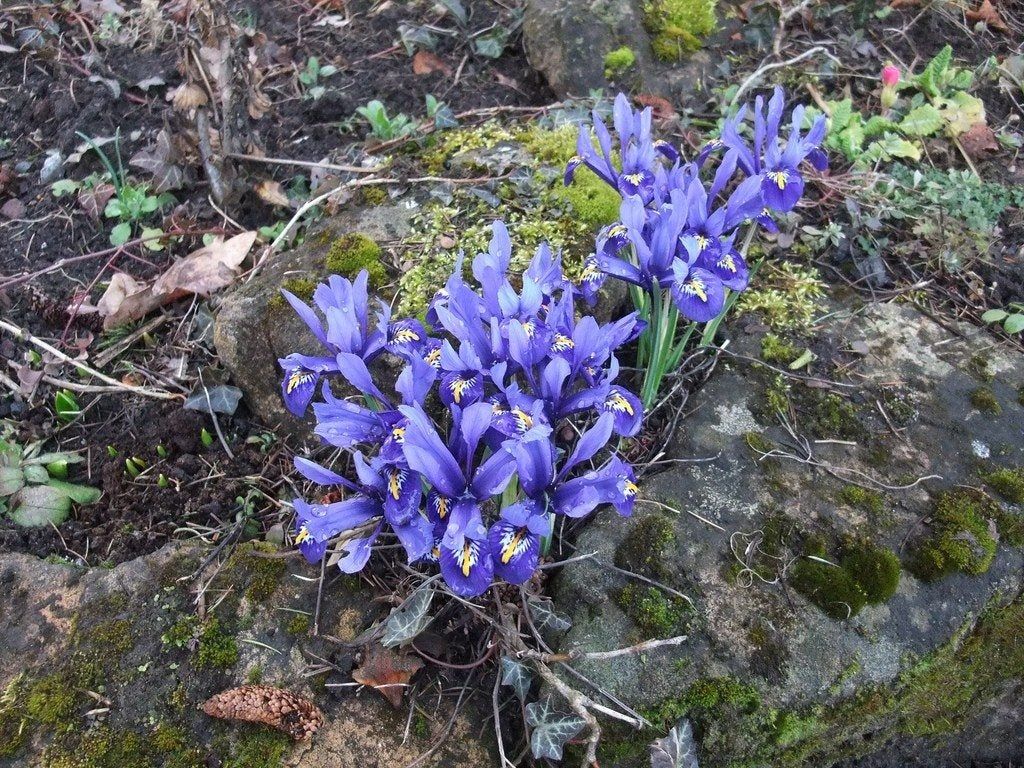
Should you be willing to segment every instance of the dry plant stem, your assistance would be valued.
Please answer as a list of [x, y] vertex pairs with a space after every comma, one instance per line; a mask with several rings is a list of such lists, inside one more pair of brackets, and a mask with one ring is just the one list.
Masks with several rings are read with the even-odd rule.
[[492, 704], [494, 719], [494, 726], [497, 745], [502, 768], [516, 768], [516, 766], [508, 760], [505, 752], [501, 724], [499, 700], [499, 691], [501, 683], [501, 674], [496, 672], [494, 685], [492, 689]]
[[167, 315], [161, 314], [144, 324], [113, 346], [96, 356], [94, 362], [97, 368], [103, 368], [128, 349], [135, 341], [159, 327], [168, 319]]
[[47, 343], [37, 338], [28, 332], [4, 320], [0, 320], [0, 329], [4, 330], [17, 338], [41, 349], [52, 355], [58, 359], [71, 365], [83, 372], [101, 380], [117, 390], [157, 399], [168, 400], [182, 399], [182, 395], [160, 390], [156, 390], [124, 384], [74, 359]]
[[738, 103], [741, 96], [752, 86], [766, 74], [773, 70], [790, 66], [811, 57], [817, 53], [823, 53], [834, 62], [841, 66], [842, 62], [834, 56], [823, 46], [814, 46], [801, 54], [788, 60], [766, 64], [762, 66], [753, 73], [743, 82], [734, 95], [731, 104], [734, 105]]
[[673, 638], [648, 640], [632, 646], [608, 651], [586, 652], [575, 648], [567, 653], [542, 653], [530, 650], [526, 650], [520, 654], [521, 657], [548, 663], [564, 663], [580, 659], [589, 660], [605, 660], [628, 655], [640, 654], [657, 648], [680, 645], [688, 639], [684, 634]]
[[265, 157], [239, 153], [229, 153], [227, 157], [255, 163], [292, 166], [351, 173], [375, 173], [381, 171], [380, 167], [365, 167], [349, 165], [341, 165], [322, 162], [298, 160], [281, 158]]
[[212, 407], [208, 388], [202, 380], [202, 376], [200, 374], [200, 383], [203, 388], [204, 395], [209, 412], [212, 419], [216, 434], [221, 444], [229, 458], [234, 460], [235, 456], [228, 445], [225, 439], [216, 414]]
[[600, 741], [601, 729], [596, 717], [591, 712], [589, 707], [600, 707], [582, 693], [572, 688], [565, 683], [545, 664], [538, 660], [532, 660], [531, 665], [542, 679], [562, 696], [573, 710], [586, 724], [588, 731], [585, 753], [582, 764], [583, 768], [597, 765], [597, 747]]

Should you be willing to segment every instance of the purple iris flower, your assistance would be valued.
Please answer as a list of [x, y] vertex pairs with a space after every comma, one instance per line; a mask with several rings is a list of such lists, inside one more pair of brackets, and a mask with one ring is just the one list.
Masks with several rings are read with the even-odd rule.
[[599, 151], [595, 150], [587, 129], [581, 125], [577, 141], [577, 154], [568, 162], [563, 183], [570, 184], [579, 166], [584, 165], [624, 196], [636, 195], [649, 203], [654, 196], [659, 167], [657, 158], [659, 154], [670, 162], [677, 162], [679, 152], [666, 141], [653, 141], [651, 133], [652, 108], [633, 111], [626, 96], [621, 93], [615, 99], [613, 110], [613, 124], [618, 136], [620, 168], [613, 162], [611, 133], [595, 109], [592, 116], [592, 125]]
[[784, 105], [784, 95], [781, 87], [776, 87], [765, 109], [763, 97], [758, 96], [753, 109], [754, 119], [753, 146], [748, 145], [739, 133], [749, 107], [745, 106], [732, 118], [724, 123], [721, 142], [731, 150], [737, 152], [740, 168], [749, 176], [761, 177], [764, 200], [768, 208], [781, 212], [791, 211], [804, 192], [804, 180], [798, 166], [806, 159], [815, 168], [822, 171], [828, 169], [827, 158], [821, 147], [827, 128], [825, 115], [819, 116], [805, 134], [802, 128], [805, 110], [802, 104], [793, 110], [789, 135], [784, 139], [780, 134]]
[[529, 580], [537, 568], [540, 554], [541, 538], [551, 535], [551, 520], [540, 505], [532, 500], [524, 500], [503, 509], [500, 517], [488, 530], [488, 542], [495, 575], [512, 584], [522, 584]]
[[386, 343], [384, 331], [370, 325], [367, 270], [362, 270], [353, 282], [333, 274], [326, 283], [318, 285], [313, 296], [313, 302], [323, 315], [323, 319], [307, 304], [286, 290], [281, 290], [284, 297], [328, 352], [330, 357], [314, 358], [293, 354], [279, 361], [285, 371], [282, 392], [287, 407], [295, 415], [302, 416], [311, 400], [321, 374], [338, 370], [336, 359], [342, 353], [355, 355], [368, 362], [381, 353]]
[[678, 258], [673, 263], [673, 277], [670, 288], [673, 301], [681, 314], [692, 321], [704, 323], [712, 320], [723, 310], [725, 298], [725, 288], [720, 278], [714, 273], [696, 265], [699, 255], [699, 246], [694, 238], [685, 237], [680, 240], [683, 251], [688, 254], [688, 259]]
[[621, 516], [631, 516], [639, 488], [632, 467], [617, 456], [613, 456], [604, 467], [585, 473], [562, 484], [556, 491], [552, 500], [553, 505], [562, 513], [575, 518], [585, 516], [602, 504], [611, 504]]

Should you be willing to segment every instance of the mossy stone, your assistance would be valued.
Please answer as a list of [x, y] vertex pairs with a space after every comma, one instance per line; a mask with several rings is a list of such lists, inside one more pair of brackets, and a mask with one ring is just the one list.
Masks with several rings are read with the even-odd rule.
[[671, 522], [660, 514], [649, 514], [636, 519], [628, 534], [616, 550], [614, 558], [615, 565], [620, 568], [653, 578], [665, 578], [669, 573], [666, 563], [670, 548], [674, 546], [676, 538]]
[[843, 503], [850, 506], [875, 515], [881, 515], [884, 511], [884, 496], [878, 491], [851, 484], [842, 487], [839, 492], [839, 500]]
[[937, 501], [931, 520], [931, 533], [916, 549], [908, 565], [913, 574], [926, 581], [933, 581], [957, 571], [976, 576], [988, 570], [997, 548], [989, 526], [998, 509], [994, 502], [982, 493], [966, 489], [943, 492]]
[[652, 36], [651, 43], [653, 51], [658, 58], [667, 61], [678, 61], [686, 55], [700, 48], [702, 38], [714, 31], [717, 25], [714, 0], [649, 0], [644, 7], [644, 24]]
[[329, 273], [353, 279], [363, 270], [368, 271], [369, 285], [373, 288], [379, 288], [387, 282], [388, 272], [382, 260], [383, 251], [376, 242], [364, 234], [356, 232], [342, 235], [331, 244], [325, 260], [325, 267]]
[[792, 362], [799, 356], [800, 352], [798, 348], [773, 333], [768, 333], [762, 338], [761, 345], [761, 356], [764, 361], [772, 364], [787, 365]]
[[858, 544], [846, 552], [841, 560], [841, 566], [850, 576], [863, 593], [868, 604], [883, 603], [893, 596], [898, 586], [901, 570], [900, 562], [895, 553], [890, 550], [865, 544]]
[[1001, 497], [1014, 504], [1024, 504], [1024, 466], [1014, 468], [1001, 468], [988, 473], [983, 476], [984, 481], [996, 491]]
[[239, 650], [235, 638], [226, 632], [217, 618], [212, 618], [204, 626], [199, 636], [195, 658], [196, 666], [205, 669], [227, 670], [235, 666], [239, 658]]
[[633, 51], [627, 46], [622, 46], [607, 53], [604, 58], [604, 71], [606, 79], [611, 79], [623, 73], [635, 64], [636, 57]]
[[819, 608], [827, 615], [836, 619], [846, 619], [858, 614], [867, 602], [867, 595], [845, 568], [811, 559], [803, 558], [796, 563], [790, 577], [790, 585]]
[[685, 630], [688, 605], [684, 600], [667, 596], [662, 590], [652, 586], [645, 586], [631, 582], [616, 595], [616, 602], [636, 625], [643, 639], [666, 638], [676, 635]]

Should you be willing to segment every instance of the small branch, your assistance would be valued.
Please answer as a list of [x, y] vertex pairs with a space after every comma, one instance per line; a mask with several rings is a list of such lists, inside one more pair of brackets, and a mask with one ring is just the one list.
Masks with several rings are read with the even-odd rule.
[[292, 166], [352, 173], [375, 173], [381, 171], [380, 167], [367, 167], [348, 165], [342, 165], [320, 162], [258, 156], [239, 153], [228, 153], [227, 157], [255, 163]]
[[4, 330], [20, 340], [24, 341], [45, 351], [60, 360], [73, 366], [81, 371], [110, 385], [115, 389], [157, 399], [168, 400], [174, 400], [183, 399], [182, 395], [159, 390], [125, 384], [94, 369], [74, 359], [24, 330], [4, 320], [0, 320], [0, 329]]
[[762, 66], [753, 73], [743, 82], [734, 95], [731, 104], [735, 105], [746, 91], [766, 74], [773, 70], [793, 65], [810, 57], [817, 53], [822, 53], [838, 64], [843, 64], [823, 46], [814, 46], [803, 53], [788, 60], [766, 64]]
[[530, 650], [521, 651], [520, 657], [540, 661], [546, 663], [564, 663], [581, 659], [586, 660], [605, 660], [623, 656], [643, 653], [660, 647], [677, 646], [689, 639], [684, 635], [664, 639], [648, 640], [632, 646], [609, 651], [586, 652], [575, 648], [567, 653], [542, 653]]

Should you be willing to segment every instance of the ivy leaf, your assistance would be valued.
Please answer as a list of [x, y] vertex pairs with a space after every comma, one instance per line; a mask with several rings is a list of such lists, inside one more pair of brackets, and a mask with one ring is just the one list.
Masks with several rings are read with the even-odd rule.
[[500, 662], [501, 668], [501, 684], [512, 688], [522, 702], [524, 702], [532, 683], [532, 674], [526, 665], [506, 656], [501, 658]]
[[943, 123], [943, 116], [937, 108], [929, 104], [924, 104], [910, 111], [902, 120], [899, 125], [899, 129], [905, 134], [913, 136], [928, 136], [933, 135], [939, 131]]
[[208, 413], [219, 413], [227, 415], [232, 415], [236, 412], [238, 404], [242, 397], [242, 393], [239, 388], [228, 385], [221, 385], [205, 388], [200, 384], [189, 396], [182, 407], [188, 409]]
[[10, 514], [10, 518], [18, 525], [25, 527], [40, 527], [52, 524], [59, 525], [67, 519], [71, 509], [71, 498], [60, 490], [49, 485], [35, 485], [23, 488], [17, 498], [16, 506]]
[[561, 760], [564, 745], [584, 728], [585, 722], [577, 716], [560, 712], [553, 707], [549, 697], [539, 702], [534, 702], [526, 706], [526, 723], [533, 728], [530, 740], [532, 753], [535, 759], [547, 758], [553, 760]]
[[555, 612], [551, 598], [531, 597], [527, 600], [535, 624], [538, 630], [548, 629], [555, 632], [563, 632], [569, 630], [572, 626], [571, 620], [563, 614]]
[[698, 768], [698, 764], [692, 726], [689, 720], [682, 720], [664, 738], [656, 740], [650, 745], [650, 762], [651, 768]]
[[501, 56], [505, 49], [509, 35], [509, 31], [503, 28], [499, 28], [486, 35], [478, 37], [473, 40], [473, 50], [479, 55], [487, 58], [496, 59]]
[[433, 588], [425, 585], [420, 587], [401, 604], [392, 611], [385, 623], [382, 644], [385, 648], [393, 648], [411, 640], [421, 633], [433, 619], [428, 613], [434, 594]]

